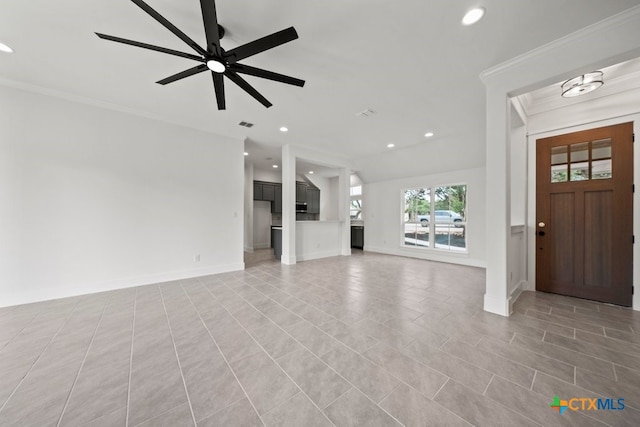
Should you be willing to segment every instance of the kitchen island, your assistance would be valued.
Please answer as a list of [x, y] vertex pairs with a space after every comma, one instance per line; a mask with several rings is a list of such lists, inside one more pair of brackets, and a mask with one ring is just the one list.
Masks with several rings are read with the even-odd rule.
[[296, 221], [296, 257], [298, 261], [308, 260], [334, 256], [338, 256], [342, 254], [342, 235], [345, 222], [336, 220], [329, 220], [327, 221]]

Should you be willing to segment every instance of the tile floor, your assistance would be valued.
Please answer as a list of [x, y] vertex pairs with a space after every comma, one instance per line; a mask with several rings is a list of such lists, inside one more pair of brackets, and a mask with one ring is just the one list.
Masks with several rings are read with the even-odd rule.
[[[231, 426], [276, 425], [295, 426], [482, 425], [497, 426], [576, 425], [638, 426], [640, 422], [640, 333], [640, 313], [587, 301], [546, 294], [524, 292], [509, 319], [482, 312], [484, 270], [391, 256], [363, 254], [313, 261], [287, 267], [271, 261], [238, 272], [0, 309], [0, 426]], [[625, 410], [556, 413], [548, 406], [554, 397], [624, 397]]]

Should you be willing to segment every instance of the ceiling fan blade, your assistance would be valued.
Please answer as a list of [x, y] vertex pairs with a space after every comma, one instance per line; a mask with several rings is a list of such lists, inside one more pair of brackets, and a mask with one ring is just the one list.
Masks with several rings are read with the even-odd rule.
[[303, 87], [306, 81], [300, 79], [273, 72], [266, 70], [237, 63], [229, 65], [229, 68], [233, 71], [240, 73], [254, 76], [287, 84]]
[[222, 52], [221, 52], [219, 36], [218, 23], [216, 9], [214, 0], [200, 0], [202, 13], [204, 24], [207, 43], [207, 51], [216, 55], [217, 56], [221, 56]]
[[201, 64], [189, 69], [178, 73], [161, 80], [157, 81], [158, 84], [165, 85], [201, 72], [208, 70], [207, 64]]
[[252, 96], [266, 107], [268, 108], [273, 105], [254, 88], [234, 71], [228, 70], [223, 74], [226, 76], [241, 88]]
[[223, 74], [212, 72], [213, 81], [216, 97], [218, 108], [218, 110], [226, 110], [226, 104], [224, 86]]
[[161, 15], [142, 0], [130, 0], [142, 9], [148, 14], [164, 26], [190, 46], [197, 52], [201, 55], [206, 56], [207, 52], [193, 40], [180, 30], [167, 20]]
[[99, 38], [120, 43], [134, 46], [164, 53], [182, 57], [202, 62], [204, 61], [204, 59], [196, 55], [191, 54], [178, 51], [157, 46], [145, 43], [135, 41], [118, 37], [108, 35], [99, 33], [95, 33]]
[[227, 51], [224, 56], [230, 64], [278, 46], [285, 43], [289, 42], [298, 38], [298, 35], [293, 26], [288, 28], [264, 37]]

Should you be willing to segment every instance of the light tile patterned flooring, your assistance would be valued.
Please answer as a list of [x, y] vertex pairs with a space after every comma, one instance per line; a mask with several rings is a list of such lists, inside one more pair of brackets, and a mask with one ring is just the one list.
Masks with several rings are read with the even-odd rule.
[[[640, 334], [640, 312], [560, 296], [528, 292], [521, 296], [510, 319], [483, 312], [484, 270], [392, 256], [363, 254], [313, 261], [287, 267], [271, 261], [238, 272], [0, 309], [0, 426], [189, 426], [229, 426], [278, 425], [293, 426], [484, 425], [495, 426], [576, 425], [638, 426], [640, 422]], [[556, 413], [548, 406], [554, 397], [624, 397], [625, 410]]]

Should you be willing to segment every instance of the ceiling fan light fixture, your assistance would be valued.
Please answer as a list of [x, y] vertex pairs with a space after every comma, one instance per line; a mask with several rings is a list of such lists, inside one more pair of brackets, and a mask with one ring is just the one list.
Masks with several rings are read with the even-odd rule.
[[579, 96], [593, 91], [600, 87], [604, 84], [603, 79], [603, 73], [600, 71], [595, 71], [575, 77], [564, 82], [561, 86], [562, 91], [561, 96], [566, 98]]
[[484, 7], [478, 7], [468, 11], [464, 16], [462, 20], [462, 24], [466, 26], [472, 25], [476, 23], [482, 19], [486, 11]]
[[224, 73], [226, 69], [226, 68], [225, 64], [217, 60], [213, 59], [206, 61], [206, 63], [207, 67], [212, 71], [218, 73]]

